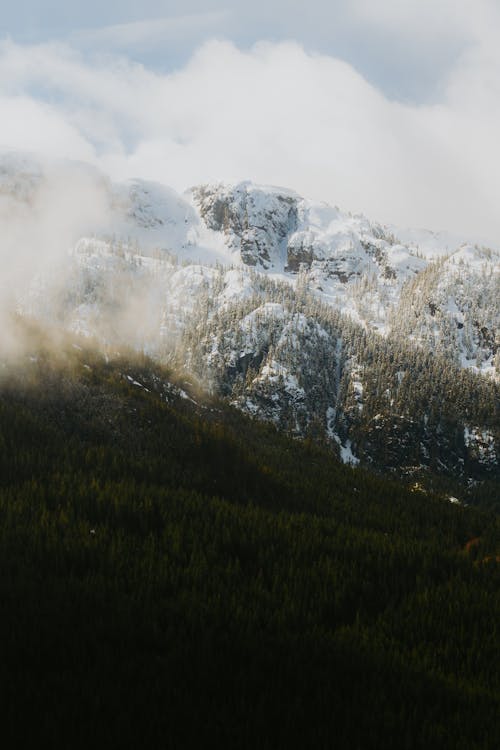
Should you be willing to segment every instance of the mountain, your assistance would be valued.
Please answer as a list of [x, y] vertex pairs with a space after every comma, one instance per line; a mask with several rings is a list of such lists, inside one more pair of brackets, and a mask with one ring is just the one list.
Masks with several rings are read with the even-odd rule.
[[[16, 293], [17, 310], [24, 315], [94, 338], [108, 351], [130, 345], [159, 361], [187, 371], [208, 389], [254, 417], [265, 419], [293, 434], [325, 441], [342, 460], [419, 480], [440, 476], [463, 488], [499, 477], [500, 251], [464, 242], [439, 233], [404, 231], [398, 240], [398, 230], [307, 200], [290, 191], [250, 184], [197, 186], [182, 196], [164, 186], [136, 180], [118, 186], [84, 165], [46, 165], [10, 154], [0, 165], [0, 183], [6, 224], [20, 214], [25, 225], [35, 206], [39, 214], [50, 204], [54, 237], [58, 237], [59, 205], [63, 185], [66, 235], [73, 233], [71, 244], [57, 254], [42, 251], [38, 264], [29, 264]], [[82, 218], [82, 196], [88, 206], [92, 195], [95, 210]]]
[[500, 683], [498, 670], [499, 576], [499, 426], [497, 251], [455, 242], [447, 236], [397, 231], [307, 200], [289, 191], [248, 184], [200, 186], [181, 196], [167, 187], [136, 180], [119, 186], [88, 165], [46, 162], [11, 153], [0, 162], [1, 273], [0, 308], [0, 588], [1, 736], [5, 746], [191, 748], [204, 744], [220, 748], [288, 748], [491, 750], [499, 746]]

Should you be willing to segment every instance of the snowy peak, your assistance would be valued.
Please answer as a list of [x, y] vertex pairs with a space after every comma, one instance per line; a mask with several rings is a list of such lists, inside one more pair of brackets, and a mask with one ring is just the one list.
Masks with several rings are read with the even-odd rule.
[[[384, 261], [387, 266], [387, 250], [395, 241], [392, 235], [387, 234], [381, 226], [372, 224], [363, 216], [354, 216], [342, 212], [337, 208], [333, 208], [326, 204], [317, 204], [301, 199], [299, 214], [299, 223], [297, 229], [290, 238], [288, 245], [288, 270], [297, 271], [304, 265], [309, 268], [315, 263], [327, 261], [338, 264], [338, 276], [348, 277], [356, 272], [354, 267], [367, 258], [367, 253], [378, 261]], [[341, 269], [341, 263], [347, 264]]]
[[190, 190], [193, 202], [206, 226], [213, 231], [222, 233], [231, 252], [246, 265], [265, 270], [282, 270], [294, 273], [305, 267], [310, 268], [313, 264], [328, 261], [332, 264], [331, 273], [347, 280], [352, 275], [359, 274], [359, 268], [366, 260], [368, 256], [381, 266], [387, 277], [395, 276], [396, 272], [390, 265], [390, 249], [396, 242], [395, 238], [380, 225], [370, 223], [364, 216], [353, 216], [328, 205], [309, 201], [290, 191], [244, 182], [234, 186], [222, 184], [198, 186]]
[[[96, 251], [75, 252], [73, 261], [88, 274], [91, 263], [96, 263], [94, 276], [97, 280], [104, 264], [114, 269], [117, 252], [128, 251], [120, 259], [137, 283], [137, 267], [149, 268], [145, 259], [173, 258], [205, 268], [218, 264], [271, 276], [294, 287], [299, 283], [322, 302], [349, 316], [356, 323], [381, 335], [397, 335], [428, 351], [438, 351], [458, 365], [497, 378], [500, 371], [500, 252], [460, 241], [445, 233], [393, 230], [326, 204], [310, 201], [289, 190], [243, 182], [236, 185], [217, 184], [197, 186], [182, 195], [162, 184], [138, 180], [115, 184], [91, 166], [69, 162], [47, 163], [25, 154], [0, 154], [0, 209], [4, 231], [3, 251], [6, 265], [21, 244], [25, 255], [41, 256], [36, 271], [47, 267], [46, 258], [63, 257], [84, 237], [95, 238]], [[59, 244], [59, 255], [52, 253], [52, 244]], [[40, 254], [40, 237], [45, 247]]]
[[192, 224], [196, 218], [192, 206], [173, 190], [163, 185], [136, 179], [128, 182], [121, 186], [115, 186], [113, 192], [117, 199], [117, 208], [120, 207], [120, 196], [124, 199], [121, 207], [130, 223], [147, 230], [157, 230], [163, 227], [167, 230], [173, 227]]
[[200, 223], [200, 219], [190, 202], [167, 186], [152, 182], [136, 179], [120, 184], [112, 184], [111, 189], [111, 210], [108, 220], [108, 230], [115, 236], [134, 240], [144, 252], [160, 249], [181, 253], [189, 244], [189, 236]]

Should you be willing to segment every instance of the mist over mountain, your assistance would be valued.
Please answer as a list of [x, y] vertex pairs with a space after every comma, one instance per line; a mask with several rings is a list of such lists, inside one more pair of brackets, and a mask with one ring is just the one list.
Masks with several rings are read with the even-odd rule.
[[442, 474], [465, 488], [499, 475], [500, 251], [445, 234], [389, 227], [329, 205], [310, 201], [287, 189], [243, 183], [196, 186], [181, 195], [165, 185], [136, 180], [119, 185], [86, 164], [49, 161], [10, 152], [0, 159], [0, 206], [4, 228], [1, 259], [6, 270], [2, 297], [4, 349], [24, 350], [19, 337], [10, 335], [9, 315], [15, 312], [47, 326], [92, 338], [107, 352], [129, 347], [195, 376], [206, 392], [221, 395], [244, 412], [273, 423], [292, 434], [326, 441], [342, 460], [416, 479]]

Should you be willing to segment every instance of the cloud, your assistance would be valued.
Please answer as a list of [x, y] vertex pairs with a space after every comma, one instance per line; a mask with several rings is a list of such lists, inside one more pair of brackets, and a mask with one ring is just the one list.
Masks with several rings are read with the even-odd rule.
[[85, 51], [122, 52], [158, 70], [164, 71], [184, 66], [195, 49], [211, 38], [230, 39], [241, 49], [248, 49], [258, 41], [299, 41], [308, 50], [342, 58], [347, 61], [389, 96], [407, 101], [431, 101], [441, 79], [469, 42], [474, 26], [489, 9], [495, 6], [496, 0], [349, 0], [249, 0], [183, 0], [112, 0], [78, 3], [59, 0], [19, 0], [6, 7], [0, 22], [0, 35], [7, 30], [17, 41], [32, 42], [59, 39]]
[[94, 159], [94, 149], [84, 136], [53, 108], [28, 96], [0, 96], [0, 149], [5, 148], [41, 152], [48, 156], [56, 157], [63, 153], [76, 159], [90, 161]]
[[2, 153], [0, 161], [0, 222], [2, 229], [0, 244], [0, 260], [2, 271], [0, 278], [0, 359], [3, 363], [5, 356], [22, 356], [30, 345], [22, 326], [17, 325], [12, 313], [21, 307], [30, 315], [31, 296], [26, 296], [29, 289], [39, 296], [41, 313], [57, 308], [59, 297], [67, 287], [64, 282], [67, 271], [68, 252], [90, 226], [105, 226], [109, 216], [109, 194], [106, 188], [106, 182], [98, 172], [78, 163], [59, 163], [31, 156], [22, 156], [14, 152]]
[[229, 10], [213, 10], [211, 11], [161, 18], [150, 18], [143, 20], [120, 23], [93, 29], [87, 29], [72, 34], [71, 40], [78, 45], [86, 47], [116, 50], [127, 50], [127, 52], [144, 52], [160, 46], [173, 45], [178, 48], [180, 44], [186, 45], [187, 40], [195, 39], [199, 41], [209, 34], [217, 34], [218, 29], [230, 18], [231, 14]]
[[[389, 222], [454, 230], [494, 242], [500, 235], [500, 222], [494, 201], [500, 192], [500, 170], [493, 167], [500, 156], [497, 135], [500, 124], [500, 56], [495, 45], [497, 17], [491, 13], [487, 24], [478, 21], [466, 46], [442, 85], [440, 100], [430, 105], [405, 105], [389, 99], [348, 64], [331, 56], [308, 53], [298, 43], [260, 43], [245, 52], [228, 42], [214, 41], [204, 44], [180, 71], [163, 75], [118, 56], [85, 56], [64, 45], [22, 46], [5, 41], [0, 48], [0, 84], [5, 93], [0, 103], [0, 144], [38, 149], [51, 154], [88, 160], [119, 179], [136, 176], [157, 180], [181, 189], [203, 181], [248, 179], [291, 187], [302, 193]], [[16, 134], [16, 116], [20, 126]]]
[[104, 225], [109, 214], [109, 193], [106, 181], [98, 171], [78, 162], [55, 162], [31, 155], [22, 155], [13, 152], [2, 154], [0, 165], [0, 217], [2, 228], [0, 255], [2, 262], [2, 285], [11, 284], [17, 276], [22, 281], [28, 271], [31, 276], [43, 270], [48, 262], [56, 261], [64, 255], [90, 226]]

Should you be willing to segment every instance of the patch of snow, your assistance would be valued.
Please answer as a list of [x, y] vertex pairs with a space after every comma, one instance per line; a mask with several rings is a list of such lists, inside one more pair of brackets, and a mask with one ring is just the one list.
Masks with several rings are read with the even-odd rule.
[[355, 466], [360, 463], [360, 459], [354, 455], [352, 450], [351, 441], [347, 439], [345, 446], [341, 445], [340, 447], [341, 459], [345, 464], [349, 464]]

